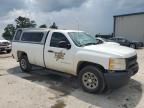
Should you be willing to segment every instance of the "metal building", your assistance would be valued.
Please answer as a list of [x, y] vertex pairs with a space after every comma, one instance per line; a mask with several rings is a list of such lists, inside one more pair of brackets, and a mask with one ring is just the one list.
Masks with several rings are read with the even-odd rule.
[[137, 41], [139, 41], [144, 42], [144, 12], [139, 12], [141, 13], [137, 13], [127, 14], [114, 16], [114, 36], [119, 37], [124, 37], [130, 40]]

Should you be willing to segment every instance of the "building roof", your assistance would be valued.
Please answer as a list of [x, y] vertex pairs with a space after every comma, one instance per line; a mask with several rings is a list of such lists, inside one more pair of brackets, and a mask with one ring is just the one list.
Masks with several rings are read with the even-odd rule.
[[135, 13], [132, 13], [119, 15], [115, 15], [114, 17], [119, 17], [126, 16], [139, 15], [144, 14], [144, 12], [139, 12]]

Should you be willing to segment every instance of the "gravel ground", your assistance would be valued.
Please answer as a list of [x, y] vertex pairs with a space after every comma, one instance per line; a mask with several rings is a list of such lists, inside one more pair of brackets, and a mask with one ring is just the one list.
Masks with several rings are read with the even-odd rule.
[[56, 75], [53, 75], [46, 71], [41, 68], [34, 68], [32, 72], [30, 73], [22, 73], [19, 67], [19, 65], [11, 56], [11, 54], [7, 54], [1, 53], [0, 56], [0, 108], [136, 108], [144, 108], [144, 74], [144, 64], [143, 66], [144, 58], [144, 49], [139, 49], [138, 51], [137, 49], [138, 56], [138, 60], [140, 68], [139, 72], [133, 77], [127, 85], [119, 89], [115, 90], [102, 94], [98, 95], [94, 94], [91, 94], [84, 92], [78, 87], [76, 79], [72, 77], [64, 77]]

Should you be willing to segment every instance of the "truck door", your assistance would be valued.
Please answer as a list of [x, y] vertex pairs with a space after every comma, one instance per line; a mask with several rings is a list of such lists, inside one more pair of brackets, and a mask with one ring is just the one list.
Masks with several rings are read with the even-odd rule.
[[60, 42], [65, 42], [70, 45], [70, 42], [69, 41], [63, 33], [55, 32], [51, 33], [50, 31], [49, 37], [47, 39], [45, 47], [44, 60], [45, 58], [45, 64], [47, 68], [55, 70], [64, 72], [68, 73], [72, 73], [73, 71], [73, 52], [72, 48], [68, 49], [64, 48], [61, 48], [59, 45]]

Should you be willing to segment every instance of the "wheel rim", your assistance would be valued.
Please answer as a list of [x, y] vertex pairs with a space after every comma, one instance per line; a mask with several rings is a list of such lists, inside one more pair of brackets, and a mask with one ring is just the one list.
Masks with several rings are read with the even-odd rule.
[[21, 67], [24, 69], [26, 69], [26, 63], [25, 59], [21, 59]]
[[82, 77], [82, 81], [85, 87], [89, 89], [96, 89], [98, 86], [98, 80], [97, 76], [93, 73], [89, 72], [85, 72], [87, 73], [84, 73]]

